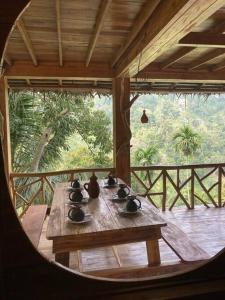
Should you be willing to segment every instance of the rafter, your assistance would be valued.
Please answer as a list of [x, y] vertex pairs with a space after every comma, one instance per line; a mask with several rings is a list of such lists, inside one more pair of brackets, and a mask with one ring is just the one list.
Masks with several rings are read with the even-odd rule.
[[116, 65], [116, 76], [129, 76], [133, 77], [138, 71], [143, 69], [168, 49], [172, 47], [184, 36], [193, 29], [196, 25], [201, 23], [214, 13], [217, 10], [224, 5], [224, 0], [197, 0], [199, 1], [191, 0], [172, 0], [168, 1], [161, 1], [152, 15], [131, 45], [118, 61]]
[[36, 66], [38, 65], [37, 60], [32, 43], [32, 42], [28, 33], [26, 29], [22, 19], [20, 19], [16, 21], [16, 24], [19, 31], [27, 49], [29, 53], [34, 65]]
[[87, 56], [86, 59], [86, 66], [88, 66], [90, 62], [94, 49], [96, 45], [97, 40], [100, 34], [104, 21], [105, 18], [111, 2], [113, 0], [103, 0], [99, 9], [96, 20], [94, 31], [88, 46]]
[[[167, 68], [181, 59], [185, 56], [190, 53], [197, 48], [195, 47], [183, 47], [177, 51], [163, 63], [161, 69], [165, 69]], [[212, 33], [223, 33], [225, 30], [225, 21], [223, 21], [218, 24], [215, 25], [210, 29], [205, 32]]]
[[56, 17], [57, 27], [58, 43], [59, 59], [59, 65], [62, 66], [63, 64], [63, 55], [62, 44], [61, 27], [61, 13], [60, 4], [60, 0], [56, 0]]
[[5, 62], [10, 66], [12, 65], [12, 61], [10, 57], [6, 54], [5, 53], [4, 58]]
[[192, 62], [188, 68], [189, 70], [193, 70], [193, 69], [197, 68], [206, 63], [208, 63], [213, 60], [220, 57], [225, 55], [225, 49], [217, 49], [212, 51], [211, 51], [208, 53], [197, 59], [193, 62]]
[[112, 62], [111, 66], [114, 67], [116, 63], [121, 56], [127, 49], [131, 43], [137, 35], [142, 28], [143, 26], [152, 14], [158, 4], [159, 4], [160, 0], [154, 0], [150, 1], [147, 1], [138, 15], [132, 27], [132, 29], [130, 33], [129, 33], [126, 41], [124, 45], [120, 48]]
[[190, 33], [179, 41], [179, 45], [181, 46], [190, 47], [200, 47], [219, 48], [225, 48], [225, 35], [223, 34], [204, 33], [202, 32], [193, 32], [191, 33]]
[[163, 70], [167, 68], [173, 64], [181, 59], [195, 49], [193, 46], [193, 48], [187, 47], [183, 47], [176, 52], [165, 62], [161, 65], [161, 69]]
[[224, 61], [220, 63], [211, 68], [211, 72], [212, 71], [214, 72], [219, 71], [225, 68], [225, 61]]

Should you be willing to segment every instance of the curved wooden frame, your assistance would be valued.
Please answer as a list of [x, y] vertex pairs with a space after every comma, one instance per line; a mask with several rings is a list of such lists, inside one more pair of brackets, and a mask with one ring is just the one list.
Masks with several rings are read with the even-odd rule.
[[[221, 297], [225, 294], [225, 250], [222, 251], [215, 257], [206, 264], [190, 272], [173, 276], [166, 276], [156, 277], [146, 280], [106, 280], [76, 273], [56, 263], [47, 260], [35, 249], [26, 235], [18, 219], [11, 200], [4, 171], [4, 163], [2, 149], [0, 146], [0, 189], [1, 193], [0, 206], [0, 295], [0, 299], [28, 299], [32, 298], [39, 299], [135, 299], [172, 299], [186, 297], [189, 299], [211, 299], [216, 296]], [[17, 16], [27, 4], [28, 0], [9, 0], [0, 4], [1, 16], [8, 16], [2, 22], [0, 36], [0, 56], [1, 58], [8, 34]]]

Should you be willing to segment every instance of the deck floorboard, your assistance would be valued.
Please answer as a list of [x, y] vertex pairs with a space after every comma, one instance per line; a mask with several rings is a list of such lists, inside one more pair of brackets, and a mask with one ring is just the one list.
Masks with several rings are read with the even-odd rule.
[[[177, 207], [170, 211], [163, 212], [165, 218], [177, 225], [195, 242], [212, 257], [213, 256], [225, 247], [225, 208], [207, 208], [198, 206], [193, 210], [189, 210], [184, 207]], [[88, 272], [96, 270], [118, 268], [118, 263], [114, 255], [112, 247], [103, 247], [105, 248], [91, 249], [81, 251], [82, 272]], [[122, 267], [135, 267], [147, 265], [147, 257], [145, 243], [141, 242], [142, 243], [136, 243], [116, 246], [120, 258]], [[163, 240], [160, 240], [160, 245], [161, 259], [163, 264], [179, 263], [180, 261], [176, 255], [166, 244]], [[50, 259], [54, 259], [51, 249], [52, 249], [52, 241], [46, 240], [47, 218], [44, 224], [40, 242], [38, 247], [41, 252]], [[70, 268], [78, 270], [79, 266], [78, 257], [76, 252], [70, 254]]]

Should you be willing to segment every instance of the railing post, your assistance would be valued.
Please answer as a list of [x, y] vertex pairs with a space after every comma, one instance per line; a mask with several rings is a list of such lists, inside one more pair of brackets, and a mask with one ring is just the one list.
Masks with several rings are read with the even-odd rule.
[[166, 177], [166, 172], [165, 168], [162, 172], [163, 180], [163, 190], [162, 205], [162, 211], [165, 211], [166, 209], [166, 204], [167, 192]]
[[222, 168], [220, 165], [218, 168], [218, 207], [222, 207]]
[[194, 197], [195, 189], [194, 185], [195, 181], [194, 170], [195, 169], [191, 168], [191, 200], [190, 198], [191, 202], [190, 205], [192, 210], [193, 208], [194, 210], [194, 205], [195, 205], [194, 201], [195, 195]]

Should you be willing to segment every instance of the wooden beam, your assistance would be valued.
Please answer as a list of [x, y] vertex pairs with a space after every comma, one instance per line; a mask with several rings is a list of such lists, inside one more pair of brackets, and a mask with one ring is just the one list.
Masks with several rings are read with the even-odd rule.
[[63, 64], [63, 55], [62, 44], [61, 27], [61, 13], [60, 4], [60, 0], [56, 0], [56, 17], [57, 27], [58, 43], [59, 59], [59, 65], [62, 66]]
[[175, 82], [180, 83], [178, 82], [199, 83], [224, 83], [225, 81], [225, 73], [223, 72], [210, 72], [207, 70], [192, 71], [188, 71], [185, 69], [169, 69], [162, 71], [160, 69], [148, 67], [144, 71], [140, 73], [139, 78], [141, 80], [146, 81], [150, 81], [161, 82], [159, 81], [168, 82]]
[[202, 47], [207, 48], [205, 47], [212, 48], [225, 48], [225, 35], [223, 34], [204, 33], [202, 32], [192, 32], [180, 40], [179, 43], [180, 46], [191, 47]]
[[225, 55], [225, 49], [218, 49], [211, 51], [201, 57], [197, 59], [189, 65], [188, 70], [192, 70], [201, 66], [206, 63], [208, 63], [213, 60], [220, 57]]
[[130, 45], [131, 43], [137, 35], [142, 28], [146, 22], [150, 17], [158, 4], [159, 4], [160, 0], [153, 0], [149, 1], [146, 1], [146, 3], [143, 7], [135, 20], [134, 25], [133, 23], [132, 29], [128, 35], [127, 39], [124, 45], [122, 45], [122, 46], [116, 54], [115, 58], [114, 58], [112, 63], [111, 66], [114, 67], [119, 58], [120, 58]]
[[165, 274], [171, 274], [171, 273], [180, 271], [184, 272], [193, 269], [194, 266], [199, 266], [203, 264], [202, 262], [194, 262], [190, 263], [171, 263], [163, 264], [163, 263], [159, 266], [142, 266], [124, 267], [108, 269], [100, 270], [88, 271], [84, 273], [86, 274], [108, 278], [119, 278], [123, 279], [126, 278], [128, 279], [150, 277], [150, 276], [154, 276]]
[[202, 22], [210, 16], [217, 10], [224, 5], [224, 0], [207, 0], [209, 1], [201, 0], [196, 1], [194, 0], [171, 0], [169, 1], [161, 1], [152, 15], [131, 45], [119, 60], [116, 65], [116, 74], [117, 76], [121, 75], [133, 77], [138, 71], [143, 69], [163, 53], [175, 44], [198, 24]]
[[12, 65], [12, 61], [8, 55], [6, 54], [5, 53], [4, 58], [5, 62], [10, 66]]
[[[177, 51], [162, 64], [161, 69], [163, 70], [167, 68], [181, 59], [185, 56], [190, 53], [197, 48], [193, 47], [182, 47]], [[225, 21], [223, 21], [218, 24], [217, 24], [210, 29], [206, 31], [209, 33], [223, 33], [225, 30]]]
[[8, 185], [10, 182], [10, 174], [12, 170], [11, 169], [11, 156], [10, 135], [9, 115], [8, 104], [8, 88], [7, 79], [2, 77], [0, 80], [0, 108], [2, 133], [3, 134], [2, 139], [3, 148], [4, 156], [4, 164], [5, 172], [7, 177]]
[[104, 24], [104, 20], [106, 16], [108, 10], [112, 0], [103, 0], [101, 4], [100, 8], [97, 15], [94, 31], [88, 46], [88, 48], [86, 60], [86, 66], [88, 66], [90, 62], [94, 49], [96, 45], [97, 40], [100, 34], [103, 24]]
[[220, 63], [215, 65], [215, 66], [211, 68], [211, 71], [215, 72], [223, 70], [225, 67], [225, 61], [224, 61]]
[[26, 29], [22, 19], [20, 19], [16, 21], [16, 25], [19, 31], [27, 49], [29, 53], [34, 65], [37, 66], [38, 64], [37, 60], [32, 43], [32, 42], [28, 33]]
[[31, 78], [43, 78], [56, 79], [61, 78], [62, 80], [71, 79], [71, 80], [76, 79], [85, 79], [98, 80], [96, 79], [103, 80], [111, 80], [114, 76], [114, 69], [110, 68], [108, 64], [93, 63], [86, 67], [84, 63], [72, 63], [68, 64], [64, 63], [63, 67], [61, 67], [57, 64], [47, 63], [40, 64], [36, 67], [30, 63], [24, 62], [16, 63], [16, 62], [5, 72], [5, 76], [13, 77], [18, 79], [27, 77]]
[[173, 64], [181, 59], [195, 49], [194, 47], [190, 48], [192, 47], [184, 47], [182, 48], [177, 51], [170, 57], [169, 58], [168, 60], [162, 63], [161, 68], [163, 70], [167, 68]]

